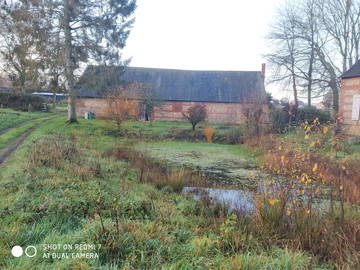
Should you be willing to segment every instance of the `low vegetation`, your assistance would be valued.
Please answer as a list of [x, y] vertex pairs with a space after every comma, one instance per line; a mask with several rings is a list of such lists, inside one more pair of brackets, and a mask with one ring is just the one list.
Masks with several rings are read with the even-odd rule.
[[[111, 136], [104, 135], [105, 122], [80, 120], [80, 125], [65, 125], [63, 118], [48, 123], [36, 130], [8, 162], [6, 167], [1, 170], [0, 195], [4, 199], [1, 205], [0, 264], [2, 269], [25, 269], [29, 268], [64, 269], [89, 269], [93, 267], [111, 268], [110, 265], [123, 269], [218, 269], [310, 269], [317, 265], [319, 269], [326, 269], [326, 265], [319, 264], [319, 260], [311, 254], [277, 242], [263, 239], [264, 235], [249, 232], [250, 225], [245, 226], [244, 220], [231, 214], [225, 207], [213, 207], [206, 198], [201, 202], [197, 202], [173, 191], [180, 191], [182, 187], [194, 181], [201, 182], [201, 178], [184, 169], [176, 171], [168, 169], [165, 164], [154, 166], [153, 161], [142, 160], [143, 156], [122, 146], [119, 140]], [[66, 260], [45, 258], [41, 245], [52, 243], [62, 244], [93, 243], [100, 244], [99, 258], [92, 260], [72, 258]], [[40, 254], [33, 260], [11, 258], [10, 249], [14, 244], [25, 245], [31, 244], [37, 246]], [[54, 148], [61, 143], [63, 149], [57, 154], [53, 153]], [[55, 127], [62, 132], [54, 134]]]
[[[247, 141], [242, 145], [215, 144], [220, 136], [228, 137], [231, 132], [241, 131], [242, 127], [211, 124], [198, 127], [200, 139], [176, 139], [172, 136], [175, 128], [178, 134], [190, 130], [187, 123], [155, 122], [151, 124], [139, 122], [122, 122], [123, 135], [109, 132], [113, 128], [107, 121], [81, 120], [78, 125], [65, 125], [65, 118], [61, 117], [44, 124], [33, 133], [0, 171], [0, 195], [3, 199], [0, 209], [0, 268], [5, 269], [24, 269], [29, 268], [50, 269], [90, 269], [95, 267], [126, 269], [357, 269], [360, 265], [360, 220], [357, 160], [356, 151], [334, 136], [331, 127], [315, 120], [289, 134], [277, 136], [267, 135]], [[191, 194], [181, 194], [184, 187], [208, 187], [214, 184], [211, 180], [212, 175], [216, 186], [224, 187], [235, 184], [220, 179], [232, 179], [241, 184], [236, 186], [248, 190], [252, 193], [253, 210], [249, 212], [214, 203], [209, 194], [204, 193], [195, 201]], [[98, 257], [93, 259], [53, 259], [45, 257], [42, 244], [76, 244], [85, 243], [102, 245], [97, 251]], [[9, 252], [13, 245], [35, 245], [39, 252], [35, 260], [13, 259]], [[258, 164], [266, 173], [259, 172]]]
[[25, 111], [41, 111], [42, 109], [42, 104], [46, 102], [44, 98], [37, 96], [29, 94], [19, 94], [4, 92], [0, 92], [0, 105], [3, 107], [11, 108], [16, 110]]
[[[183, 122], [159, 121], [149, 123], [149, 122], [127, 121], [122, 126], [122, 136], [129, 138], [135, 138], [145, 140], [176, 140], [180, 141], [203, 142], [207, 141], [205, 132], [205, 128], [212, 128], [212, 142], [226, 144], [237, 144], [244, 143], [245, 136], [244, 127], [236, 125], [229, 125], [213, 123], [199, 124], [195, 131], [192, 131], [187, 123]], [[112, 134], [118, 137], [118, 133], [115, 134], [113, 129], [108, 130], [108, 134]]]
[[0, 132], [5, 129], [10, 128], [27, 121], [41, 117], [46, 116], [46, 114], [44, 113], [34, 112], [36, 113], [30, 113], [12, 110], [13, 109], [0, 109]]

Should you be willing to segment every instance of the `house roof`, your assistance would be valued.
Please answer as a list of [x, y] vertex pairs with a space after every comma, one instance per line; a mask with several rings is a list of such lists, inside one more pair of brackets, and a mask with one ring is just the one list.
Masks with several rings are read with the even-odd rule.
[[[264, 80], [260, 71], [201, 71], [183, 70], [131, 67], [122, 68], [118, 67], [89, 66], [85, 71], [77, 86], [79, 96], [86, 97], [101, 97], [105, 91], [120, 85], [122, 83], [127, 83], [136, 82], [145, 84], [156, 91], [163, 100], [172, 101], [187, 101], [210, 102], [241, 102], [249, 93], [258, 92], [265, 95]], [[96, 83], [91, 82], [96, 81]]]
[[347, 78], [360, 77], [360, 60], [358, 60], [351, 68], [342, 74], [341, 78]]

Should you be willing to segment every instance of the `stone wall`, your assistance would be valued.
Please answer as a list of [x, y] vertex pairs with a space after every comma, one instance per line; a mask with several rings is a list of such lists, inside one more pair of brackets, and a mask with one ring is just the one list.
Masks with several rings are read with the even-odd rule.
[[341, 120], [342, 128], [344, 129], [344, 133], [349, 135], [360, 136], [360, 121], [356, 121], [352, 120], [353, 96], [356, 95], [360, 95], [360, 76], [355, 78], [342, 79], [340, 94], [340, 99], [339, 116]]

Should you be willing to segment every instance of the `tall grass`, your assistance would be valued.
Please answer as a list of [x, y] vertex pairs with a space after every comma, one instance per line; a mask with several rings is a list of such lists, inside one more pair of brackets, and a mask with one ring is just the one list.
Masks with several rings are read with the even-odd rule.
[[167, 187], [171, 188], [174, 192], [181, 192], [185, 186], [197, 186], [204, 185], [204, 177], [200, 173], [196, 173], [188, 169], [183, 168], [177, 169], [171, 168], [164, 162], [159, 161], [151, 158], [127, 146], [122, 145], [115, 148], [113, 154], [117, 159], [124, 160], [128, 161], [132, 168], [137, 168], [137, 181], [144, 183], [150, 183], [154, 185], [159, 189]]

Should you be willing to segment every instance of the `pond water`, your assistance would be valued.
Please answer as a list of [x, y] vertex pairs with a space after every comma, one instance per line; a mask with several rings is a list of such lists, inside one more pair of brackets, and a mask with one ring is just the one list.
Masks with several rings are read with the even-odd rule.
[[[190, 196], [194, 199], [199, 201], [206, 196], [210, 201], [211, 205], [222, 205], [226, 206], [229, 210], [233, 210], [240, 213], [245, 214], [251, 213], [255, 210], [254, 199], [254, 194], [276, 194], [277, 190], [277, 187], [265, 185], [260, 185], [257, 192], [234, 189], [213, 188], [199, 187], [183, 187], [182, 194]], [[304, 206], [310, 198], [306, 194], [302, 195], [296, 194], [295, 190], [290, 190], [288, 203], [289, 208], [296, 207], [292, 202], [293, 201], [300, 202], [301, 200]], [[325, 214], [328, 207], [329, 207], [330, 203], [327, 199], [318, 199], [313, 201], [313, 210], [319, 213]]]
[[184, 187], [182, 191], [183, 194], [190, 195], [196, 200], [200, 200], [202, 197], [207, 196], [211, 199], [211, 203], [215, 205], [216, 204], [220, 204], [225, 205], [231, 210], [235, 210], [247, 213], [254, 211], [253, 192], [240, 190], [230, 189], [207, 188], [197, 187]]

